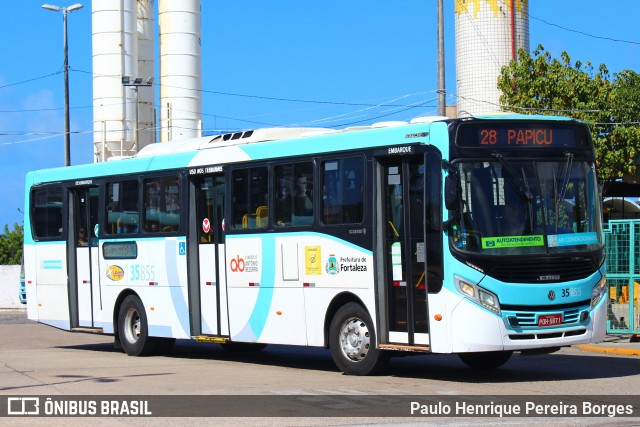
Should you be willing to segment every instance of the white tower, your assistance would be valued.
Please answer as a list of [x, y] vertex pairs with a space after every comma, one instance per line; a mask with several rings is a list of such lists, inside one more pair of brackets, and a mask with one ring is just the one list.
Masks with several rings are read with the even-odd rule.
[[200, 0], [159, 0], [158, 7], [159, 11], [160, 41], [160, 122], [161, 131], [160, 142], [166, 141], [201, 136], [202, 122], [201, 44], [200, 33]]
[[455, 34], [457, 87], [458, 103], [458, 117], [471, 116], [500, 111], [499, 100], [500, 92], [497, 88], [497, 81], [501, 68], [515, 58], [519, 49], [529, 50], [528, 0], [455, 0]]
[[154, 0], [92, 0], [93, 89], [94, 123], [94, 158], [95, 162], [104, 161], [112, 157], [134, 155], [141, 148], [156, 141], [156, 87], [160, 87], [161, 141], [200, 136], [202, 124], [201, 115], [200, 0], [159, 0], [160, 66], [160, 85], [154, 77], [154, 28]]
[[142, 79], [143, 86], [137, 87], [137, 101], [138, 109], [137, 113], [138, 129], [138, 144], [140, 149], [149, 144], [156, 142], [155, 98], [156, 86], [154, 76], [154, 70], [155, 64], [154, 53], [155, 39], [154, 28], [155, 18], [153, 0], [138, 0], [137, 13], [137, 31], [138, 53], [137, 63], [138, 67], [138, 73], [136, 77]]
[[133, 119], [136, 105], [134, 93], [122, 85], [122, 76], [136, 76], [138, 72], [137, 56], [138, 52], [136, 18], [136, 0], [92, 0], [92, 46], [94, 137], [94, 161], [104, 161], [110, 157], [134, 154], [134, 129]]

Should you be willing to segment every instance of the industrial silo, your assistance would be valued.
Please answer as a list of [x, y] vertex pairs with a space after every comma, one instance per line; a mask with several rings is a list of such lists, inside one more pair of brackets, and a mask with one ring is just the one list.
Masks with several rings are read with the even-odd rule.
[[499, 104], [500, 92], [497, 88], [497, 81], [501, 68], [515, 58], [519, 49], [529, 50], [528, 0], [454, 0], [455, 8], [455, 33], [458, 116], [464, 117], [501, 111]]
[[155, 123], [154, 116], [155, 94], [153, 83], [154, 69], [154, 9], [152, 0], [93, 0], [92, 5], [93, 110], [94, 118], [94, 161], [104, 161], [113, 157], [134, 155], [139, 149], [155, 141]]
[[160, 123], [161, 131], [160, 138], [161, 142], [172, 140], [201, 136], [202, 122], [201, 42], [200, 37], [200, 0], [159, 0], [158, 7], [160, 50]]
[[137, 18], [137, 0], [93, 0], [92, 5], [92, 44], [94, 147], [95, 161], [104, 161], [111, 157], [135, 154], [134, 148], [134, 126], [133, 121], [136, 104], [134, 94], [123, 85], [121, 76], [136, 76], [138, 72]]
[[[158, 5], [158, 15], [160, 43], [160, 80], [154, 78], [155, 58], [155, 13], [153, 0], [92, 0], [93, 103], [94, 111], [94, 145], [95, 161], [103, 161], [115, 157], [135, 155], [139, 149], [156, 141], [156, 106], [161, 119], [160, 141], [200, 136], [202, 127], [200, 21], [200, 0], [161, 0]], [[160, 87], [160, 105], [156, 105], [156, 87]]]
[[137, 14], [138, 72], [137, 77], [142, 79], [143, 86], [137, 88], [137, 98], [138, 109], [137, 113], [138, 125], [138, 136], [140, 149], [149, 144], [156, 142], [156, 122], [155, 118], [156, 90], [157, 85], [154, 78], [155, 56], [155, 14], [153, 0], [138, 0], [138, 5]]

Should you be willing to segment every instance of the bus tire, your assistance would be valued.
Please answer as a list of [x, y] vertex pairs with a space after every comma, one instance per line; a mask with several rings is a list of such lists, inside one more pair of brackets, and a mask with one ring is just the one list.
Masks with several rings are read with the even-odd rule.
[[125, 353], [130, 356], [145, 356], [153, 353], [156, 348], [156, 340], [152, 337], [148, 337], [148, 324], [144, 307], [138, 296], [130, 295], [125, 298], [120, 307], [118, 319], [118, 333], [120, 342]]
[[329, 333], [329, 345], [334, 362], [341, 371], [348, 375], [370, 375], [380, 372], [388, 362], [388, 354], [376, 347], [376, 338], [372, 320], [368, 312], [359, 304], [351, 302], [341, 307], [335, 314], [331, 322]]
[[485, 370], [498, 368], [507, 362], [514, 351], [492, 351], [490, 352], [464, 353], [458, 354], [459, 358], [469, 367], [473, 369]]

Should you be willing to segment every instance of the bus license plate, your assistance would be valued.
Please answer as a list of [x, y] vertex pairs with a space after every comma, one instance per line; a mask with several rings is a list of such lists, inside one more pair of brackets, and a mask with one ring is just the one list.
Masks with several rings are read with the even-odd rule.
[[548, 314], [546, 315], [540, 315], [538, 318], [538, 327], [546, 327], [550, 326], [561, 325], [562, 323], [562, 314]]

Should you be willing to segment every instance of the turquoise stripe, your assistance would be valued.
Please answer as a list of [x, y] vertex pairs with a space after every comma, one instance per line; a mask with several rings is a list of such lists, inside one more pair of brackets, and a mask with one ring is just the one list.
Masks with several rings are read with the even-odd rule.
[[508, 113], [504, 114], [500, 113], [501, 114], [487, 115], [482, 115], [474, 116], [475, 119], [488, 120], [531, 120], [564, 121], [571, 121], [575, 119], [567, 117], [562, 116], [532, 115], [525, 115], [514, 113]]
[[367, 131], [359, 131], [340, 133], [335, 133], [314, 137], [309, 137], [241, 145], [237, 147], [243, 151], [252, 159], [265, 159], [274, 158], [274, 152], [286, 156], [306, 155], [336, 151], [366, 149], [394, 145], [405, 145], [417, 143], [424, 143], [428, 142], [428, 137], [409, 139], [405, 138], [408, 133], [429, 132], [430, 124], [415, 124], [405, 126], [384, 128]]
[[273, 300], [275, 278], [276, 260], [276, 239], [286, 237], [304, 238], [305, 237], [320, 237], [335, 241], [347, 247], [357, 250], [366, 255], [372, 255], [373, 252], [336, 237], [320, 233], [308, 232], [296, 233], [292, 233], [232, 235], [227, 236], [227, 240], [232, 239], [253, 238], [260, 237], [262, 242], [262, 255], [260, 285], [257, 298], [251, 314], [246, 325], [241, 330], [234, 338], [240, 341], [257, 341], [265, 328], [271, 308]]
[[262, 236], [262, 256], [261, 281], [257, 299], [252, 313], [248, 322], [257, 340], [263, 331], [267, 321], [273, 299], [274, 286], [261, 286], [267, 283], [274, 283], [275, 277], [275, 255], [276, 251], [275, 242], [275, 237], [273, 234]]
[[[176, 240], [169, 240], [165, 241], [164, 262], [168, 284], [170, 288], [171, 299], [181, 326], [183, 333], [190, 336], [189, 311], [188, 303], [185, 299], [183, 291], [183, 287], [186, 287], [186, 282], [184, 285], [180, 283], [180, 279], [178, 269], [178, 262], [182, 263], [185, 262], [185, 257], [178, 256], [178, 245]], [[179, 335], [175, 331], [172, 336]]]
[[30, 185], [37, 184], [44, 182], [50, 182], [72, 180], [78, 180], [132, 173], [138, 173], [146, 171], [156, 171], [185, 168], [188, 164], [199, 151], [190, 151], [192, 152], [178, 153], [169, 155], [153, 156], [136, 159], [126, 159], [115, 161], [110, 161], [101, 163], [72, 166], [63, 168], [49, 169], [31, 172], [29, 177], [32, 181], [27, 180], [26, 190], [29, 191]]

